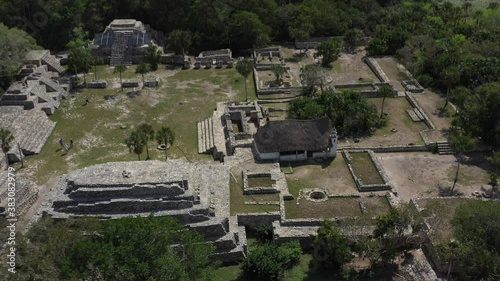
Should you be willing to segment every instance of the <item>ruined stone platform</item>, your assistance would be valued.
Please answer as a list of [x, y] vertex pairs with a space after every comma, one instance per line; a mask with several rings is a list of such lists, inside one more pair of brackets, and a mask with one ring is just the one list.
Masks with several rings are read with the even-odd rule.
[[100, 218], [117, 218], [127, 216], [167, 216], [175, 218], [188, 227], [203, 234], [207, 242], [212, 243], [217, 247], [213, 257], [228, 263], [237, 261], [245, 256], [246, 245], [241, 245], [239, 241], [246, 241], [237, 224], [229, 220], [229, 167], [219, 164], [189, 163], [179, 160], [172, 159], [165, 162], [159, 161], [121, 162], [101, 164], [74, 171], [62, 177], [46, 196], [44, 205], [38, 214], [45, 212], [56, 218], [92, 216]]

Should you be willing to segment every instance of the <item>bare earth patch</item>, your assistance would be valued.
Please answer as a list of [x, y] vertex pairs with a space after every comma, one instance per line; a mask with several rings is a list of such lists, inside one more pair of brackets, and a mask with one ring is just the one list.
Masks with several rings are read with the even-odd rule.
[[[362, 60], [363, 57], [366, 56], [366, 51], [361, 51], [354, 54], [349, 54], [341, 53], [340, 57], [333, 64], [334, 66], [332, 70], [331, 76], [331, 80], [336, 84], [348, 84], [353, 83], [366, 82], [371, 81], [376, 82], [380, 81], [378, 79], [368, 66]], [[362, 81], [359, 81], [361, 77]]]
[[[375, 154], [384, 167], [390, 180], [396, 187], [398, 191], [398, 195], [404, 202], [408, 202], [410, 198], [421, 197], [435, 197], [439, 196], [439, 186], [444, 187], [451, 187], [453, 183], [454, 173], [457, 164], [455, 156], [451, 155], [440, 155], [429, 153], [387, 153], [385, 154]], [[486, 187], [488, 184], [488, 174], [485, 168], [485, 161], [483, 156], [482, 159], [475, 159], [461, 165], [459, 177], [455, 190], [462, 193], [467, 196], [471, 196], [472, 192], [481, 190], [482, 186]]]
[[[413, 122], [406, 112], [407, 109], [411, 109], [411, 106], [405, 98], [386, 98], [384, 106], [384, 112], [388, 114], [388, 122], [387, 126], [374, 132], [373, 134], [366, 137], [360, 137], [360, 142], [355, 143], [353, 138], [339, 140], [339, 144], [344, 147], [372, 147], [381, 145], [385, 146], [392, 145], [406, 145], [411, 143], [416, 144], [423, 144], [423, 140], [420, 134], [421, 131], [427, 130], [427, 126], [422, 122]], [[380, 113], [382, 102], [382, 98], [369, 98], [369, 102], [376, 105], [379, 113]], [[395, 132], [391, 131], [393, 129], [397, 130]]]

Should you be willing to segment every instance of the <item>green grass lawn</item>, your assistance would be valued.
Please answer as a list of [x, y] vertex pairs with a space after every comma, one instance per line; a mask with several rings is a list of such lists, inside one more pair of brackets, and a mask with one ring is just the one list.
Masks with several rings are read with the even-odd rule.
[[244, 202], [257, 201], [257, 202], [270, 201], [279, 201], [279, 194], [249, 195], [243, 195], [242, 178], [240, 176], [237, 183], [233, 177], [231, 177], [230, 182], [230, 211], [231, 215], [235, 215], [239, 213], [253, 213], [274, 212], [279, 211], [279, 206], [271, 205], [245, 205]]
[[[330, 198], [326, 201], [320, 202], [314, 202], [307, 200], [304, 198], [299, 199], [299, 205], [296, 200], [285, 201], [285, 215], [287, 219], [311, 218], [324, 219], [336, 218], [355, 217], [364, 217], [368, 218], [386, 214], [390, 209], [386, 197], [374, 197], [370, 198]], [[367, 214], [362, 214], [360, 207], [359, 202], [362, 202], [367, 209]]]
[[276, 181], [272, 180], [270, 176], [264, 176], [262, 177], [248, 177], [248, 185], [250, 188], [261, 187], [272, 187], [273, 183], [274, 185]]
[[[153, 89], [149, 88], [133, 93], [131, 89], [119, 89], [118, 74], [113, 74], [113, 68], [106, 66], [99, 66], [97, 70], [98, 79], [107, 79], [108, 89], [83, 89], [70, 95], [50, 118], [58, 124], [39, 155], [28, 157], [23, 170], [26, 176], [42, 185], [51, 175], [62, 175], [70, 170], [101, 163], [116, 161], [132, 161], [138, 159], [137, 155], [129, 153], [124, 141], [141, 121], [151, 123], [156, 130], [165, 125], [171, 127], [177, 136], [174, 145], [168, 152], [169, 157], [178, 158], [185, 157], [190, 160], [208, 160], [212, 157], [197, 154], [197, 122], [211, 116], [217, 101], [241, 101], [245, 100], [244, 81], [235, 69], [187, 70], [166, 71], [165, 66], [160, 66], [160, 70], [149, 74], [161, 78], [160, 87]], [[59, 151], [58, 138], [63, 138], [67, 143], [71, 137], [76, 145], [67, 154]], [[149, 145], [150, 159], [165, 159], [165, 153], [156, 149], [157, 141], [151, 141]], [[123, 79], [143, 80], [140, 75], [135, 74], [135, 66], [131, 66], [122, 75]], [[248, 81], [250, 97], [255, 98], [252, 77]], [[88, 96], [90, 101], [88, 105], [84, 105], [84, 96]], [[87, 74], [87, 80], [93, 79], [93, 74]], [[146, 151], [141, 156], [141, 160], [146, 159]], [[128, 127], [121, 130], [122, 124]]]
[[361, 152], [359, 153], [350, 153], [352, 160], [352, 164], [351, 164], [354, 174], [362, 180], [364, 184], [370, 185], [373, 184], [384, 184], [383, 178], [381, 176], [369, 154], [366, 152]]

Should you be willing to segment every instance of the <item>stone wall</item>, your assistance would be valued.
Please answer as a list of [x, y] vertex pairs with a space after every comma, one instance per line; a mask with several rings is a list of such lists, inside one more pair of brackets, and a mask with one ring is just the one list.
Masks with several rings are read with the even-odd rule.
[[434, 130], [436, 129], [435, 125], [433, 123], [429, 118], [425, 112], [416, 101], [412, 96], [410, 93], [405, 93], [405, 95], [408, 101], [413, 107], [418, 109], [424, 118], [424, 122], [427, 126], [429, 129]]
[[250, 227], [255, 228], [261, 225], [271, 225], [274, 221], [278, 221], [282, 218], [280, 212], [269, 212], [267, 213], [245, 213], [239, 214], [237, 215], [238, 225], [242, 225]]
[[363, 60], [369, 67], [374, 73], [381, 82], [389, 83], [391, 81], [390, 80], [380, 66], [373, 57], [364, 57]]
[[[371, 192], [376, 191], [393, 190], [396, 194], [393, 187], [389, 182], [389, 178], [384, 171], [382, 165], [378, 161], [372, 151], [368, 150], [352, 150], [348, 151], [343, 149], [342, 154], [347, 164], [349, 170], [355, 182], [357, 187], [360, 192]], [[354, 153], [368, 153], [372, 162], [376, 168], [382, 179], [384, 183], [382, 184], [364, 184], [362, 180], [354, 173], [351, 163], [352, 163], [349, 152]]]

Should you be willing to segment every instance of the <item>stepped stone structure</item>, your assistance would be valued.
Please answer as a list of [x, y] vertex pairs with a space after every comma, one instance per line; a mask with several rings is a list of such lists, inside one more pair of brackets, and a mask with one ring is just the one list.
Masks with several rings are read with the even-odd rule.
[[50, 120], [43, 112], [36, 110], [24, 110], [20, 107], [14, 106], [0, 106], [0, 128], [8, 128], [12, 133], [15, 139], [10, 152], [9, 159], [12, 161], [19, 161], [18, 148], [18, 142], [24, 155], [38, 154], [46, 142], [55, 127], [56, 123]]
[[8, 173], [5, 169], [5, 162], [0, 163], [0, 164], [0, 215], [9, 215], [4, 212], [8, 211], [8, 198], [15, 198], [16, 205], [15, 208], [15, 215], [19, 216], [25, 213], [30, 206], [35, 202], [38, 197], [38, 189], [34, 182], [21, 178], [16, 178], [15, 185], [15, 194], [11, 193], [9, 195], [8, 186]]
[[106, 28], [102, 33], [96, 34], [92, 42], [92, 54], [102, 58], [104, 62], [113, 65], [142, 63], [145, 51], [150, 45], [163, 45], [165, 38], [164, 34], [153, 29], [148, 25], [133, 19], [114, 19]]
[[0, 106], [19, 106], [26, 110], [37, 109], [44, 111], [47, 115], [51, 115], [59, 105], [61, 100], [69, 94], [70, 88], [69, 81], [60, 78], [59, 74], [63, 72], [64, 68], [60, 65], [58, 59], [51, 55], [48, 50], [36, 51], [29, 51], [26, 57], [25, 64], [21, 69], [17, 75], [18, 81], [14, 82], [0, 98]]
[[157, 216], [170, 216], [178, 219], [190, 228], [204, 234], [207, 242], [214, 243], [217, 249], [213, 257], [227, 262], [236, 261], [243, 258], [247, 246], [240, 241], [246, 241], [244, 229], [239, 228], [235, 220], [229, 218], [229, 168], [222, 165], [216, 165], [196, 163], [187, 163], [180, 160], [170, 160], [166, 162], [157, 161], [108, 163], [89, 167], [72, 172], [64, 176], [49, 194], [49, 204], [43, 210], [49, 214], [58, 218], [85, 216], [95, 216], [101, 218], [115, 218], [125, 216], [148, 216], [152, 212]]

